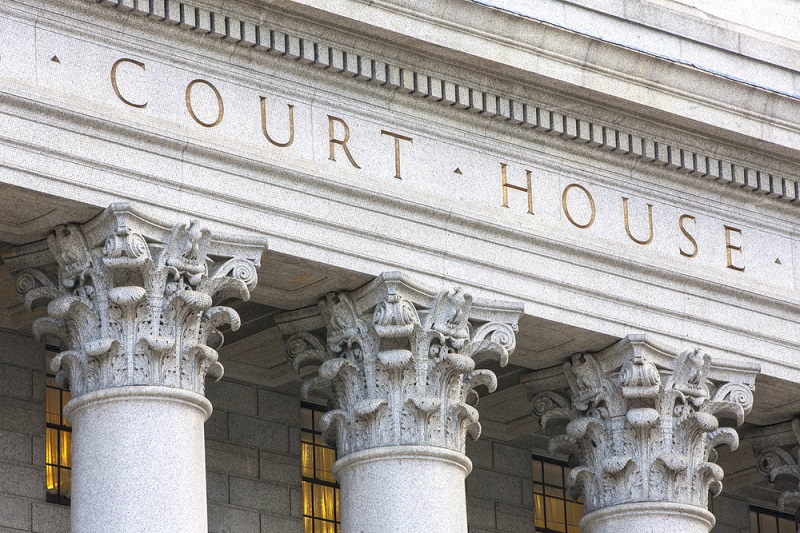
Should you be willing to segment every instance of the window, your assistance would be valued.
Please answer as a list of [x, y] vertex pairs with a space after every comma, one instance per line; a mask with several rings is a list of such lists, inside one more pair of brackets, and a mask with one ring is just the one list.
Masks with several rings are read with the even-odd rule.
[[48, 376], [46, 384], [46, 498], [48, 502], [69, 505], [71, 493], [71, 427], [63, 415], [63, 408], [70, 398], [69, 391], [59, 388], [56, 383], [54, 377]]
[[305, 533], [340, 533], [339, 504], [339, 487], [330, 471], [336, 458], [335, 450], [325, 445], [319, 423], [324, 411], [313, 406], [304, 404], [301, 408], [302, 464], [302, 478], [304, 529]]
[[798, 530], [798, 525], [791, 514], [783, 513], [766, 509], [754, 507], [750, 507], [750, 533], [796, 533]]
[[540, 533], [580, 533], [578, 526], [579, 521], [583, 514], [583, 504], [567, 498], [564, 491], [566, 477], [571, 470], [563, 463], [549, 459], [533, 456], [533, 476], [535, 532]]

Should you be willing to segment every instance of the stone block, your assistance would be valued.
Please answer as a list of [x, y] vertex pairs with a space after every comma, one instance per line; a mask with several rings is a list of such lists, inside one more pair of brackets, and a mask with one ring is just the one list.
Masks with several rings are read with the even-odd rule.
[[205, 436], [206, 440], [220, 441], [224, 442], [228, 440], [228, 415], [226, 411], [215, 409], [212, 414], [205, 423], [204, 428]]
[[6, 332], [0, 332], [0, 365], [8, 364], [19, 367], [43, 370], [45, 366], [45, 351], [40, 343], [31, 337], [16, 333]]
[[296, 426], [288, 426], [289, 444], [289, 455], [299, 457], [301, 453], [301, 428]]
[[288, 442], [287, 426], [279, 423], [231, 413], [228, 425], [230, 442], [238, 445], [255, 447], [263, 450], [280, 453], [288, 453], [289, 449]]
[[303, 520], [300, 518], [283, 517], [266, 514], [261, 514], [261, 533], [303, 533]]
[[291, 489], [290, 492], [291, 514], [294, 517], [303, 517], [303, 501], [302, 494], [301, 490], [297, 489]]
[[529, 533], [532, 527], [534, 521], [533, 516], [533, 508], [525, 506], [514, 506], [498, 503], [496, 506], [496, 517], [497, 529], [505, 533]]
[[231, 474], [246, 477], [258, 477], [259, 473], [259, 454], [257, 449], [234, 445], [232, 444], [206, 440], [206, 466], [208, 470], [223, 473]]
[[3, 365], [0, 375], [0, 390], [3, 396], [24, 399], [32, 399], [31, 368], [20, 367], [11, 365]]
[[[737, 527], [749, 527], [749, 505], [747, 500], [729, 495], [722, 494], [711, 501], [711, 509], [717, 521], [717, 524], [726, 524]], [[718, 531], [715, 526], [714, 531]]]
[[60, 505], [41, 502], [34, 502], [32, 509], [32, 531], [44, 533], [69, 533], [70, 529], [70, 507]]
[[31, 527], [31, 501], [18, 498], [14, 498], [4, 494], [0, 496], [0, 527], [29, 531]]
[[228, 503], [229, 497], [228, 475], [211, 471], [207, 471], [206, 475], [207, 493], [208, 501], [215, 501], [223, 503]]
[[494, 502], [471, 497], [466, 497], [467, 507], [467, 516], [470, 532], [476, 528], [495, 529], [496, 525], [495, 514], [495, 506]]
[[299, 486], [301, 481], [301, 473], [300, 458], [296, 456], [287, 456], [262, 452], [260, 455], [260, 478], [265, 481]]
[[474, 468], [478, 468], [493, 469], [493, 441], [483, 438], [476, 441], [468, 439], [466, 443], [466, 454], [472, 462]]
[[212, 382], [210, 379], [206, 385], [206, 396], [212, 404], [215, 410], [219, 408], [226, 411], [240, 413], [250, 415], [256, 415], [258, 406], [257, 397], [257, 390], [255, 386], [245, 384], [224, 379], [218, 382]]
[[32, 436], [22, 433], [0, 430], [0, 460], [31, 464], [32, 442]]
[[242, 509], [230, 506], [213, 503], [209, 503], [208, 508], [208, 513], [209, 533], [243, 533], [258, 532], [260, 527], [260, 518], [258, 513], [252, 510]]
[[230, 486], [230, 503], [239, 506], [289, 516], [291, 511], [290, 489], [286, 487], [250, 479], [231, 476], [229, 480]]
[[531, 453], [529, 449], [512, 446], [507, 445], [499, 442], [495, 442], [493, 447], [494, 467], [495, 471], [509, 473], [521, 478], [532, 478], [532, 464]]
[[522, 501], [522, 488], [521, 479], [515, 476], [488, 470], [475, 468], [467, 479], [466, 486], [467, 495], [475, 497], [490, 500], [494, 500], [512, 504], [520, 505]]
[[258, 388], [258, 415], [259, 417], [291, 425], [299, 425], [300, 411], [300, 403], [297, 397], [271, 391], [263, 388]]
[[26, 466], [7, 463], [0, 463], [0, 493], [4, 493], [32, 498], [38, 500], [44, 499], [45, 493], [45, 472], [44, 465], [36, 466]]

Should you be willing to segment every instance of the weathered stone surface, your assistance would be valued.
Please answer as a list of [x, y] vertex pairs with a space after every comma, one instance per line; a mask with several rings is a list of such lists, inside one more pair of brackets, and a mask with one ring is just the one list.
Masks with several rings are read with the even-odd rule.
[[679, 354], [640, 335], [632, 335], [598, 354], [577, 354], [563, 367], [572, 393], [570, 401], [554, 393], [542, 393], [533, 398], [533, 409], [545, 428], [561, 425], [561, 432], [550, 440], [550, 452], [565, 452], [574, 456], [580, 465], [572, 469], [566, 481], [568, 491], [573, 498], [583, 496], [586, 513], [616, 505], [633, 502], [669, 502], [686, 504], [706, 509], [709, 491], [715, 496], [721, 492], [722, 469], [714, 463], [716, 447], [724, 444], [735, 450], [738, 446], [738, 435], [734, 429], [720, 426], [720, 418], [740, 425], [752, 407], [754, 382], [758, 367], [738, 366], [717, 362], [698, 350], [688, 350]]
[[[768, 478], [770, 482], [775, 482], [779, 476], [785, 476], [798, 482], [797, 490], [784, 491], [778, 497], [776, 502], [780, 510], [788, 510], [787, 507], [796, 508], [800, 503], [800, 448], [795, 444], [787, 446], [770, 446], [760, 451], [758, 458], [758, 470]], [[800, 445], [800, 418], [795, 418], [791, 423], [791, 429], [796, 439]]]
[[[497, 358], [503, 367], [514, 349], [517, 320], [523, 310], [521, 305], [501, 302], [476, 302], [460, 288], [437, 292], [413, 282], [398, 272], [380, 274], [371, 284], [351, 293], [330, 294], [316, 307], [289, 313], [277, 319], [286, 337], [288, 355], [298, 372], [310, 365], [319, 366], [318, 374], [304, 379], [303, 394], [317, 389], [332, 395], [335, 408], [324, 415], [321, 421], [326, 440], [336, 446], [340, 458], [361, 450], [390, 445], [434, 445], [464, 453], [466, 436], [476, 439], [480, 435], [475, 387], [485, 385], [492, 392], [496, 387], [496, 377], [490, 370], [475, 370], [475, 363], [487, 358]], [[324, 338], [314, 332], [324, 327], [327, 331]]]
[[59, 226], [47, 239], [48, 254], [34, 246], [14, 262], [17, 289], [30, 309], [46, 304], [49, 316], [36, 321], [34, 331], [38, 337], [57, 337], [63, 350], [51, 363], [60, 384], [71, 389], [73, 399], [93, 390], [132, 385], [162, 385], [203, 393], [206, 374], [219, 379], [223, 371], [216, 352], [224, 339], [218, 327], [226, 323], [236, 330], [239, 325], [239, 317], [233, 309], [213, 304], [233, 296], [247, 300], [257, 281], [256, 269], [265, 243], [256, 239], [222, 237], [214, 239], [210, 231], [193, 223], [167, 226], [145, 220], [128, 204], [112, 204], [101, 216], [85, 224]]

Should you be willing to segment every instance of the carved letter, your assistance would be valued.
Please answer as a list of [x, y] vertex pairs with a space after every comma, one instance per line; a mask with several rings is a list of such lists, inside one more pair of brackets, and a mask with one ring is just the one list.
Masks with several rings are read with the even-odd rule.
[[646, 245], [651, 243], [653, 239], [653, 219], [652, 212], [653, 204], [647, 204], [648, 208], [649, 230], [649, 237], [645, 240], [639, 240], [632, 235], [629, 225], [628, 204], [628, 198], [622, 196], [624, 216], [624, 224], [626, 232], [632, 241], [636, 242], [637, 244]]
[[407, 141], [413, 143], [413, 138], [405, 136], [395, 133], [384, 130], [382, 130], [381, 134], [390, 136], [394, 138], [394, 145], [395, 167], [395, 178], [401, 179], [400, 166], [400, 140]]
[[[596, 207], [593, 198], [587, 189], [579, 184], [574, 183], [566, 186], [563, 191], [562, 196], [562, 208], [564, 213], [570, 222], [578, 228], [585, 229], [591, 226], [595, 220], [596, 212]], [[583, 191], [589, 201], [591, 212], [590, 217], [587, 223], [581, 224], [575, 221], [570, 214], [567, 203], [567, 199], [568, 193], [573, 187]]]
[[139, 67], [144, 71], [145, 67], [144, 63], [128, 58], [121, 58], [114, 63], [112, 67], [110, 76], [113, 90], [118, 98], [127, 105], [137, 108], [142, 108], [146, 107], [147, 103], [141, 104], [137, 104], [125, 98], [119, 90], [117, 82], [117, 69], [121, 63], [131, 63]]
[[526, 170], [526, 187], [522, 187], [507, 183], [507, 165], [504, 163], [500, 163], [501, 167], [502, 197], [502, 206], [508, 208], [508, 188], [526, 192], [528, 196], [528, 213], [533, 215], [532, 202], [531, 170]]
[[[208, 128], [216, 126], [222, 121], [224, 113], [224, 107], [222, 98], [218, 90], [208, 81], [201, 79], [195, 79], [188, 84], [185, 93], [185, 100], [187, 109], [192, 118], [200, 125]], [[193, 109], [191, 101], [191, 93], [193, 86], [199, 83], [207, 85], [214, 93], [217, 101], [218, 111], [217, 119], [213, 122], [204, 122], [197, 117]]]
[[[350, 130], [346, 123], [340, 118], [328, 115], [329, 125], [329, 160], [336, 161], [335, 156], [335, 145], [340, 145], [343, 149], [350, 163], [357, 169], [361, 168], [355, 161], [347, 145], [350, 138]], [[335, 139], [334, 126], [335, 121], [344, 127], [344, 139]]]
[[682, 248], [679, 248], [680, 254], [683, 256], [691, 258], [696, 256], [698, 252], [698, 247], [697, 242], [693, 236], [689, 234], [688, 230], [684, 226], [684, 220], [688, 219], [696, 222], [695, 217], [687, 214], [683, 214], [679, 219], [679, 226], [681, 230], [684, 235], [690, 242], [693, 246], [694, 250], [690, 253], [685, 252]]
[[261, 116], [261, 121], [262, 131], [267, 140], [272, 144], [278, 147], [287, 147], [293, 144], [295, 132], [294, 128], [293, 105], [287, 104], [288, 109], [289, 131], [289, 139], [287, 142], [281, 143], [274, 140], [268, 133], [266, 123], [266, 110], [265, 97], [261, 96], [260, 98]]
[[745, 271], [745, 266], [740, 267], [733, 264], [731, 251], [737, 251], [742, 253], [742, 249], [741, 245], [731, 245], [731, 232], [735, 232], [741, 235], [741, 230], [724, 224], [726, 245], [726, 252], [727, 268], [739, 271]]

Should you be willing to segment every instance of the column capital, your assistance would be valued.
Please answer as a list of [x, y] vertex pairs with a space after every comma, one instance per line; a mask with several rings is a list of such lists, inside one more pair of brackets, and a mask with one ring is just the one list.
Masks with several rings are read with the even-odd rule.
[[218, 327], [228, 323], [233, 330], [239, 327], [239, 317], [233, 309], [215, 304], [232, 296], [246, 300], [256, 283], [261, 254], [266, 244], [263, 239], [214, 235], [194, 222], [170, 225], [144, 218], [127, 203], [116, 203], [88, 223], [61, 225], [44, 241], [17, 248], [13, 257], [7, 259], [15, 276], [17, 291], [30, 310], [47, 304], [47, 316], [36, 320], [33, 329], [37, 337], [52, 336], [60, 339], [62, 351], [53, 359], [52, 368], [61, 386], [69, 386], [74, 398], [95, 390], [132, 385], [160, 385], [179, 388], [203, 394], [206, 375], [219, 379], [223, 371], [216, 352], [224, 339]]
[[752, 407], [755, 378], [759, 366], [713, 362], [710, 356], [697, 349], [677, 352], [642, 335], [631, 335], [599, 353], [577, 353], [563, 366], [571, 398], [552, 392], [541, 393], [533, 397], [533, 411], [545, 429], [557, 428], [549, 443], [550, 451], [567, 453], [577, 458], [579, 465], [570, 472], [566, 485], [572, 498], [583, 497], [587, 513], [613, 505], [635, 502], [668, 502], [686, 504], [706, 509], [709, 490], [716, 496], [721, 491], [723, 471], [716, 463], [716, 447], [725, 444], [733, 450], [738, 447], [738, 435], [732, 427], [720, 427], [720, 419], [739, 426]]
[[395, 272], [381, 274], [367, 285], [351, 293], [328, 294], [317, 306], [284, 314], [276, 319], [285, 337], [288, 357], [296, 370], [303, 375], [305, 366], [318, 366], [318, 372], [303, 379], [302, 391], [306, 397], [312, 389], [320, 389], [331, 397], [334, 409], [325, 414], [321, 422], [326, 440], [336, 446], [340, 457], [362, 450], [381, 446], [430, 445], [464, 452], [466, 434], [477, 439], [480, 433], [475, 386], [485, 385], [491, 393], [497, 386], [496, 376], [488, 369], [475, 369], [476, 362], [495, 357], [503, 367], [514, 349], [518, 318], [525, 308], [519, 303], [474, 300], [460, 288], [436, 291]]
[[[799, 483], [796, 490], [789, 490], [781, 492], [777, 498], [777, 505], [781, 511], [785, 511], [788, 505], [800, 506], [800, 446], [800, 418], [794, 418], [791, 422], [778, 425], [771, 429], [782, 429], [784, 434], [791, 434], [790, 443], [786, 445], [773, 445], [759, 450], [753, 449], [759, 453], [757, 466], [760, 473], [767, 477], [770, 483], [774, 483], [779, 476], [787, 478]], [[786, 440], [779, 438], [774, 438], [772, 442]]]

